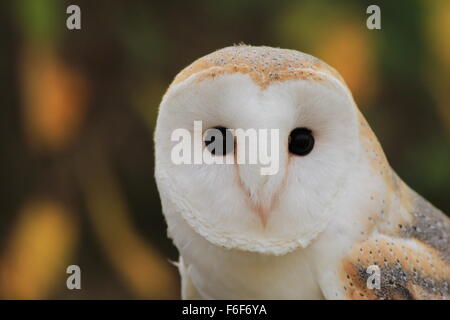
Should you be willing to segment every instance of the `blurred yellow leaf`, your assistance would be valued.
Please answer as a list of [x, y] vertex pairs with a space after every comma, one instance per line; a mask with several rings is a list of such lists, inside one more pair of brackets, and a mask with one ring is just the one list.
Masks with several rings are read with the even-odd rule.
[[24, 52], [21, 62], [21, 67], [24, 95], [24, 120], [26, 133], [33, 147], [55, 150], [64, 147], [77, 133], [85, 113], [87, 102], [87, 86], [85, 80], [77, 70], [69, 67], [62, 62], [50, 47], [45, 48], [35, 47], [28, 47]]
[[426, 1], [429, 8], [427, 18], [429, 37], [430, 38], [433, 51], [437, 59], [441, 62], [448, 73], [450, 70], [450, 2], [447, 0], [436, 0], [434, 1]]
[[437, 111], [449, 135], [450, 135], [450, 89], [449, 85], [450, 81], [450, 2], [446, 0], [442, 1], [426, 1], [429, 8], [427, 17], [428, 37], [434, 58], [426, 64], [426, 68], [425, 72], [428, 76], [431, 92], [435, 99], [437, 107]]
[[77, 236], [77, 224], [73, 217], [66, 208], [59, 203], [49, 200], [34, 200], [26, 204], [18, 214], [19, 218], [8, 242], [4, 256], [0, 265], [0, 296], [9, 299], [46, 299], [59, 280], [65, 285], [66, 268], [73, 251]]
[[366, 13], [361, 11], [350, 2], [342, 4], [334, 1], [306, 1], [304, 2], [293, 2], [276, 20], [279, 35], [283, 42], [283, 46], [301, 51], [316, 56], [337, 70], [342, 76], [352, 92], [360, 107], [364, 107], [375, 96], [378, 76], [376, 71], [373, 39], [376, 34], [366, 28], [365, 20], [360, 17]]
[[365, 26], [347, 20], [343, 20], [331, 29], [323, 40], [318, 42], [317, 51], [318, 56], [332, 66], [341, 74], [358, 102], [366, 102], [372, 98], [375, 92], [377, 75], [376, 74], [374, 64], [373, 50], [366, 30], [364, 30]]

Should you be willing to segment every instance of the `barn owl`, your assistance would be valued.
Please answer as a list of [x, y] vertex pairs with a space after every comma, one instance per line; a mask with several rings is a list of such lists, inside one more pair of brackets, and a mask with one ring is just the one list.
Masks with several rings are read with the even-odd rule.
[[[169, 87], [160, 105], [155, 134], [155, 176], [170, 237], [180, 252], [181, 298], [190, 299], [450, 299], [450, 224], [448, 218], [405, 184], [391, 168], [376, 137], [356, 105], [350, 91], [337, 71], [315, 57], [293, 50], [240, 45], [225, 48], [202, 57], [180, 72]], [[171, 157], [175, 143], [171, 134], [180, 127], [192, 132], [193, 121], [202, 121], [204, 133], [210, 128], [218, 128], [224, 133], [233, 128], [279, 129], [279, 169], [274, 175], [261, 175], [259, 164], [176, 164]], [[214, 157], [234, 158], [242, 146], [234, 141], [234, 148], [215, 153]], [[207, 148], [203, 133], [192, 142]]]

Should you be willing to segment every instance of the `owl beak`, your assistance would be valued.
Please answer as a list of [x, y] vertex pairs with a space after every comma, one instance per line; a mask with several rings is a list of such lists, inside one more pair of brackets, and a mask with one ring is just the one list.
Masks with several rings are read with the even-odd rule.
[[[252, 210], [257, 216], [264, 227], [267, 225], [271, 214], [275, 206], [286, 175], [287, 167], [287, 153], [282, 150], [277, 151], [273, 148], [285, 147], [279, 143], [272, 146], [270, 143], [270, 149], [271, 161], [267, 162], [260, 159], [256, 163], [252, 164], [248, 163], [236, 165], [239, 183], [242, 188]], [[245, 152], [239, 148], [243, 147], [238, 143], [236, 153]], [[278, 140], [278, 137], [271, 137], [274, 141]], [[275, 171], [267, 170], [270, 166]]]
[[269, 214], [269, 210], [266, 209], [262, 207], [258, 207], [254, 209], [261, 222], [264, 227], [266, 227]]
[[239, 175], [239, 181], [241, 186], [244, 190], [251, 208], [252, 210], [258, 217], [264, 227], [267, 225], [271, 211], [272, 211], [277, 193], [280, 177], [276, 175], [272, 176], [262, 175], [260, 173], [260, 166], [256, 165], [238, 165]]

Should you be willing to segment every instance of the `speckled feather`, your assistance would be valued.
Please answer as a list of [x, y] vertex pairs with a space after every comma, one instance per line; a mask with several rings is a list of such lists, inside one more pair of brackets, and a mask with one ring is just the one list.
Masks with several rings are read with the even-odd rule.
[[272, 83], [276, 81], [284, 81], [294, 79], [298, 79], [319, 81], [322, 80], [321, 73], [332, 76], [343, 82], [341, 76], [331, 67], [320, 60], [310, 55], [293, 50], [288, 50], [262, 46], [260, 47], [242, 45], [238, 45], [218, 50], [197, 60], [180, 72], [173, 81], [172, 85], [182, 82], [194, 74], [202, 73], [202, 77], [198, 79], [200, 81], [227, 73], [238, 73], [248, 74], [252, 79], [256, 83], [262, 88], [266, 88]]
[[[378, 212], [371, 212], [366, 215], [367, 222], [359, 242], [355, 243], [349, 253], [342, 262], [341, 266], [340, 275], [347, 297], [351, 299], [450, 299], [450, 219], [426, 200], [407, 186], [395, 173], [389, 165], [380, 144], [361, 114], [360, 119], [360, 127], [362, 140], [374, 171], [380, 174], [385, 181], [387, 187], [387, 192], [377, 200], [382, 203]], [[367, 289], [367, 280], [369, 275], [366, 271], [370, 265], [379, 265], [382, 277], [380, 289]], [[376, 200], [372, 195], [372, 202]]]

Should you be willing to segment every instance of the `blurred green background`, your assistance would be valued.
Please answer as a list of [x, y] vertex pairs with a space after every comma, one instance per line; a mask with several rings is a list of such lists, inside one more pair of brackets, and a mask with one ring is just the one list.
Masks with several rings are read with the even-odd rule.
[[[159, 101], [176, 73], [197, 58], [219, 48], [239, 43], [296, 49], [317, 56], [336, 68], [345, 78], [359, 105], [381, 142], [392, 166], [407, 183], [445, 212], [450, 211], [450, 0], [360, 1], [268, 1], [246, 0], [211, 1], [98, 1], [19, 0], [0, 2], [0, 92], [1, 96], [0, 131], [0, 167], [1, 177], [0, 222], [0, 298], [46, 299], [153, 298], [179, 298], [179, 280], [175, 269], [167, 259], [177, 260], [176, 251], [168, 239], [153, 175], [153, 134]], [[82, 30], [70, 32], [66, 27], [66, 8], [71, 3], [81, 7]], [[82, 271], [82, 290], [66, 290], [66, 266], [78, 264]], [[381, 6], [382, 30], [368, 30], [366, 9], [371, 3]]]

